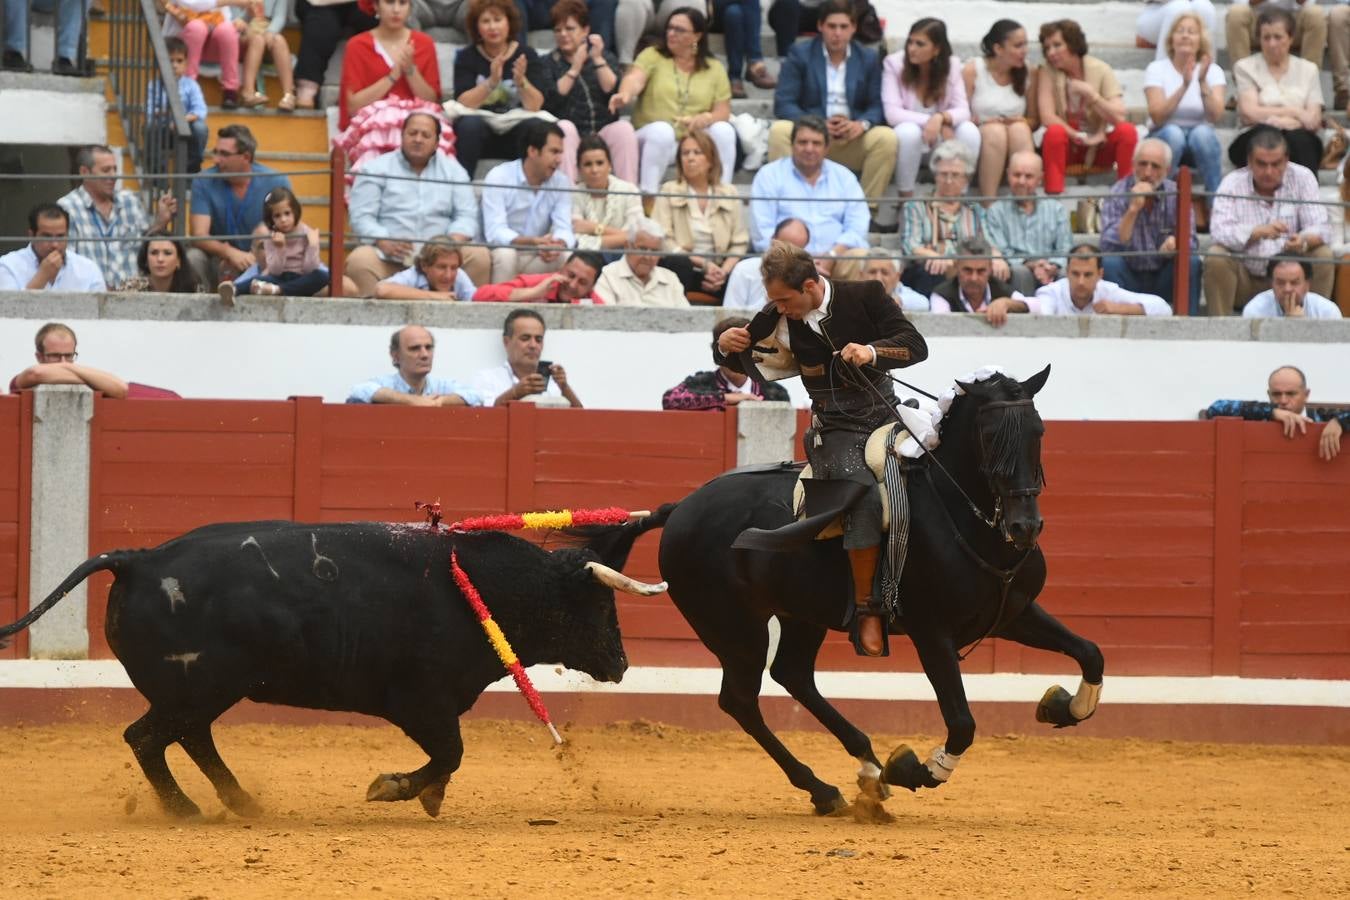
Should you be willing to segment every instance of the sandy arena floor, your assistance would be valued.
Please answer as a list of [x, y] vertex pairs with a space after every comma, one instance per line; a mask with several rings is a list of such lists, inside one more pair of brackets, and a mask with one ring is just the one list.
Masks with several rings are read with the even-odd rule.
[[[222, 756], [267, 809], [262, 818], [186, 825], [165, 819], [115, 727], [82, 725], [0, 729], [0, 780], [9, 787], [0, 815], [0, 897], [529, 897], [534, 896], [859, 897], [1123, 895], [1324, 897], [1350, 894], [1350, 828], [1346, 827], [1345, 797], [1350, 794], [1350, 747], [1313, 749], [1108, 741], [1081, 735], [1060, 738], [982, 737], [948, 786], [917, 795], [899, 791], [885, 806], [896, 819], [887, 825], [813, 816], [808, 802], [740, 732], [692, 732], [644, 723], [564, 730], [568, 748], [554, 751], [542, 726], [474, 721], [465, 725], [466, 757], [436, 821], [414, 803], [365, 803], [365, 788], [376, 773], [421, 766], [422, 754], [393, 727], [217, 727]], [[852, 798], [854, 763], [825, 734], [786, 734], [788, 745]], [[169, 761], [187, 792], [212, 816], [222, 810], [210, 787], [177, 747]], [[934, 739], [906, 736], [924, 756]], [[899, 739], [876, 739], [882, 757]]]

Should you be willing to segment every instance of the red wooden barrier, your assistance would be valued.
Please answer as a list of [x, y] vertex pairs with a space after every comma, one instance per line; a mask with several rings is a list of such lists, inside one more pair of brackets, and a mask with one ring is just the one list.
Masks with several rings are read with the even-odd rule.
[[[1350, 462], [1315, 459], [1316, 433], [1288, 442], [1272, 424], [1218, 420], [1174, 423], [1050, 422], [1044, 447], [1048, 486], [1043, 499], [1049, 580], [1041, 602], [1069, 626], [1102, 645], [1111, 673], [1350, 678], [1350, 591], [1342, 574], [1350, 532]], [[507, 408], [434, 410], [322, 404], [312, 397], [285, 402], [186, 401], [170, 404], [99, 401], [94, 424], [91, 551], [151, 545], [207, 522], [265, 518], [329, 521], [360, 519], [417, 521], [413, 501], [440, 499], [449, 516], [548, 508], [617, 505], [645, 509], [679, 498], [736, 462], [734, 415], [541, 409], [522, 403]], [[700, 666], [711, 661], [666, 597], [624, 598], [619, 604], [634, 663]], [[980, 647], [964, 665], [965, 671], [1073, 671], [1069, 660], [995, 639]], [[0, 613], [5, 602], [4, 530], [16, 465], [3, 454], [18, 441], [16, 402], [0, 403]], [[857, 659], [840, 634], [830, 636], [822, 652], [822, 666], [835, 669], [875, 669], [874, 663]], [[102, 631], [107, 577], [90, 586], [92, 655], [107, 656]], [[637, 577], [657, 581], [656, 533], [636, 546], [628, 570]], [[898, 641], [888, 669], [918, 670], [918, 661], [906, 642]]]
[[[19, 396], [0, 396], [0, 622], [12, 622], [28, 610], [27, 602], [20, 599], [27, 597], [29, 577], [29, 523], [30, 515], [32, 394], [24, 391]], [[15, 636], [9, 647], [0, 650], [0, 659], [27, 658], [27, 636], [25, 632]]]

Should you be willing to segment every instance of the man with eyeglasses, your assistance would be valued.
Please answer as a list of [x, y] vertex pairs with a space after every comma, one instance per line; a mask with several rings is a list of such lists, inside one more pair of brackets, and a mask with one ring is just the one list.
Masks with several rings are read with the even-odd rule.
[[216, 285], [219, 281], [232, 280], [255, 263], [251, 251], [251, 234], [263, 219], [263, 200], [273, 188], [291, 187], [288, 177], [254, 161], [258, 141], [245, 125], [233, 124], [219, 129], [214, 150], [215, 166], [204, 170], [192, 183], [192, 203], [189, 234], [196, 239], [189, 251], [189, 260], [203, 284]]
[[66, 247], [70, 215], [57, 204], [41, 203], [28, 212], [29, 234], [33, 239], [27, 246], [0, 257], [0, 290], [94, 292], [106, 292], [104, 277], [96, 262]]
[[45, 384], [82, 384], [107, 396], [120, 399], [128, 396], [129, 385], [116, 375], [86, 365], [78, 364], [77, 339], [72, 329], [64, 324], [51, 322], [39, 329], [35, 338], [36, 364], [27, 368], [13, 378], [9, 387], [11, 393]]
[[1235, 417], [1250, 421], [1274, 421], [1280, 423], [1285, 437], [1291, 439], [1306, 433], [1308, 424], [1326, 423], [1318, 440], [1318, 456], [1325, 461], [1331, 461], [1339, 455], [1342, 432], [1350, 428], [1350, 411], [1307, 405], [1310, 392], [1304, 372], [1295, 366], [1287, 365], [1276, 369], [1268, 377], [1268, 402], [1254, 401], [1220, 400], [1214, 402], [1201, 414], [1202, 418]]

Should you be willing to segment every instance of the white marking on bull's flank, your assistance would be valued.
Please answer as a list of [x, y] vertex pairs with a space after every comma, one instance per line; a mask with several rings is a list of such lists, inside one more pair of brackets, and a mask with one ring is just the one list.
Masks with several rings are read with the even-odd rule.
[[280, 580], [280, 577], [269, 561], [264, 550], [254, 536], [250, 535], [240, 545], [241, 550], [250, 546], [256, 547], [263, 560], [274, 579]]
[[317, 537], [316, 533], [311, 533], [311, 538], [314, 561], [312, 565], [312, 573], [321, 580], [328, 581], [335, 581], [338, 576], [338, 568], [336, 563], [330, 558], [319, 553], [317, 546]]
[[180, 585], [176, 578], [170, 577], [164, 577], [161, 582], [161, 587], [169, 599], [171, 612], [175, 612], [179, 605], [186, 605], [187, 599], [181, 590]]
[[201, 652], [188, 652], [179, 654], [169, 655], [164, 658], [166, 662], [182, 664], [184, 673], [186, 675], [190, 664], [198, 661], [201, 656]]

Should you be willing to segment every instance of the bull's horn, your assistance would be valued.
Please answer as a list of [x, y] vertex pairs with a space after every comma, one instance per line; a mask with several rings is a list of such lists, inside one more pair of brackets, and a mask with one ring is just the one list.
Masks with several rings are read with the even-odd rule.
[[597, 581], [613, 589], [641, 596], [653, 596], [666, 590], [668, 586], [665, 581], [655, 584], [649, 584], [637, 581], [609, 567], [597, 562], [590, 561], [585, 564]]

